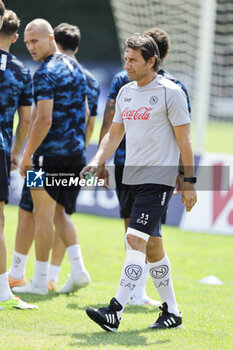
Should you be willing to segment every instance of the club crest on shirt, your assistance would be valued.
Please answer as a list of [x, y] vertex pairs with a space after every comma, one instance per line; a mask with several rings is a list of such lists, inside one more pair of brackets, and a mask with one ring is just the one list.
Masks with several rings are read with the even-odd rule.
[[158, 101], [159, 100], [157, 96], [152, 96], [149, 101], [149, 102], [151, 105], [155, 105]]
[[152, 109], [153, 108], [141, 107], [136, 110], [131, 110], [127, 107], [123, 110], [122, 115], [123, 120], [127, 119], [130, 120], [148, 120], [150, 116]]

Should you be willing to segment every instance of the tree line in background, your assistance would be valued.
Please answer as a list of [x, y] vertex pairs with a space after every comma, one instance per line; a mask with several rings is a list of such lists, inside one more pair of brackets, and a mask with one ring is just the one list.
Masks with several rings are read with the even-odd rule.
[[109, 0], [40, 0], [36, 1], [26, 0], [3, 0], [7, 8], [15, 11], [21, 21], [21, 26], [19, 32], [20, 38], [12, 47], [12, 53], [21, 57], [30, 57], [27, 52], [23, 40], [23, 34], [26, 24], [32, 20], [39, 17], [48, 20], [53, 27], [62, 22], [67, 22], [79, 26], [82, 35], [79, 56], [79, 60], [87, 62], [88, 61], [103, 62], [107, 61], [116, 62], [120, 62], [120, 54], [115, 26]]

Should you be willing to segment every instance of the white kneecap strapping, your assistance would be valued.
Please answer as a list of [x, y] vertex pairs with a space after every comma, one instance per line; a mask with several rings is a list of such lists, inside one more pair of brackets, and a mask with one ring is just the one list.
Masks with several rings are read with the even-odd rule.
[[125, 246], [127, 250], [131, 250], [133, 249], [129, 244], [127, 238], [127, 236], [128, 234], [136, 236], [146, 241], [147, 243], [148, 241], [150, 236], [148, 235], [150, 234], [147, 234], [138, 230], [134, 229], [129, 227], [127, 230], [126, 234], [125, 235]]

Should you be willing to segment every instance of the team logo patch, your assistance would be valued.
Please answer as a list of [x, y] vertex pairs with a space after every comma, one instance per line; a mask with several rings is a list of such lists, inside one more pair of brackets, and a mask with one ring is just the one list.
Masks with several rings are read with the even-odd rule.
[[160, 279], [167, 275], [168, 271], [169, 271], [169, 267], [166, 265], [160, 265], [160, 266], [152, 268], [149, 272], [150, 272], [150, 275], [156, 279]]
[[149, 101], [151, 105], [155, 105], [158, 101], [159, 100], [157, 96], [152, 96]]
[[44, 186], [45, 172], [40, 169], [39, 171], [31, 170], [27, 170], [26, 177], [26, 183], [27, 187], [42, 187]]
[[125, 272], [128, 278], [130, 278], [132, 280], [137, 280], [141, 277], [142, 273], [142, 269], [139, 265], [133, 264], [131, 265], [130, 265], [125, 268]]

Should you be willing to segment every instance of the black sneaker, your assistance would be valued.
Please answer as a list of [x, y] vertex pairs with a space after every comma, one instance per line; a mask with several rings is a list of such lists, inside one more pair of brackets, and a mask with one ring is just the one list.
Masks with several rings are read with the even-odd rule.
[[97, 309], [91, 308], [93, 307], [88, 307], [86, 310], [87, 315], [95, 322], [101, 326], [105, 331], [112, 332], [117, 332], [120, 323], [120, 319], [119, 321], [116, 312], [122, 310], [122, 305], [114, 298], [112, 298], [110, 302], [109, 306]]
[[182, 328], [182, 319], [181, 314], [180, 312], [180, 316], [177, 316], [172, 313], [169, 313], [168, 310], [168, 306], [166, 302], [165, 302], [161, 305], [163, 306], [158, 307], [163, 311], [159, 314], [159, 316], [155, 323], [149, 326], [148, 328], [151, 329], [158, 329], [177, 328]]

